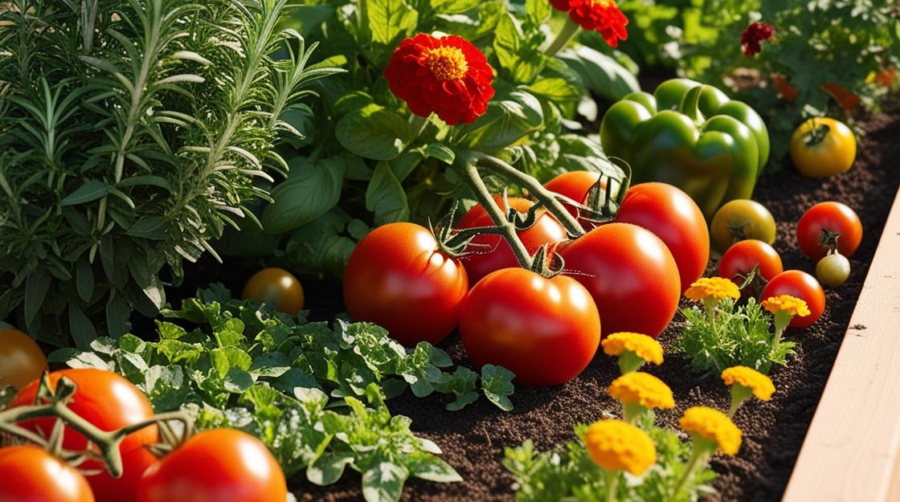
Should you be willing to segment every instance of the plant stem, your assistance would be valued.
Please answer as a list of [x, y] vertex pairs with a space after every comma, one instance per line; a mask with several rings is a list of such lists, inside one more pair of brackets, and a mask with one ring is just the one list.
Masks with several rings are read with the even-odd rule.
[[693, 451], [683, 474], [676, 485], [668, 500], [670, 502], [674, 502], [693, 474], [693, 472], [702, 459], [705, 459], [705, 452], [701, 452], [695, 443]]
[[508, 243], [521, 266], [530, 270], [533, 264], [532, 258], [516, 233], [515, 225], [507, 220], [506, 216], [491, 195], [480, 175], [474, 162], [465, 162], [463, 174], [478, 201], [485, 209], [493, 222], [500, 230], [501, 235]]
[[545, 55], [552, 57], [554, 56], [571, 41], [573, 37], [577, 34], [580, 27], [568, 16], [565, 24], [551, 44], [545, 51]]
[[617, 493], [618, 479], [619, 481], [618, 471], [611, 470], [607, 471], [606, 470], [607, 486], [606, 502], [615, 502]]
[[498, 158], [488, 155], [484, 155], [480, 157], [483, 166], [504, 177], [519, 184], [524, 188], [541, 203], [545, 206], [548, 211], [561, 223], [571, 237], [578, 237], [586, 233], [581, 225], [556, 198], [552, 193], [547, 190], [534, 178], [522, 172]]

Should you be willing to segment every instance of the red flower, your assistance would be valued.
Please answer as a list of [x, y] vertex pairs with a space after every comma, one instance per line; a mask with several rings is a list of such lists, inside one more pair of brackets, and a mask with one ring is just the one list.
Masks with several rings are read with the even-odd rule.
[[434, 113], [448, 124], [471, 123], [486, 112], [488, 101], [495, 95], [491, 83], [493, 74], [485, 56], [474, 45], [459, 36], [448, 36], [437, 38], [427, 34], [419, 34], [403, 41], [395, 51], [385, 71], [390, 89], [396, 96], [405, 101], [414, 114], [424, 117]]
[[761, 41], [769, 40], [774, 35], [774, 27], [762, 22], [754, 22], [748, 26], [741, 36], [741, 47], [745, 56], [752, 57], [761, 51]]
[[626, 27], [629, 21], [618, 7], [614, 0], [549, 0], [553, 7], [563, 12], [568, 12], [571, 20], [586, 30], [598, 32], [610, 46], [617, 47], [619, 40], [627, 40], [627, 32]]

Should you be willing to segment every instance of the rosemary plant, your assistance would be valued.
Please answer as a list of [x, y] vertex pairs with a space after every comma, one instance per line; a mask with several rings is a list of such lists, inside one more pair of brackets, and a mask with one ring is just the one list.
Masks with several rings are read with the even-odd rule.
[[246, 205], [254, 199], [268, 199], [269, 172], [287, 173], [287, 163], [271, 148], [281, 136], [300, 136], [300, 132], [279, 118], [312, 93], [303, 86], [339, 70], [306, 63], [314, 47], [307, 47], [299, 33], [280, 26], [289, 9], [288, 0], [13, 0], [0, 9], [0, 24], [0, 319], [16, 316], [16, 323], [49, 343], [63, 345], [72, 337], [79, 347], [86, 348], [99, 332], [116, 336], [128, 332], [131, 311], [154, 316], [165, 302], [164, 285], [181, 282], [183, 260], [194, 261], [206, 252], [215, 253], [207, 241], [218, 238], [226, 225], [259, 224]]

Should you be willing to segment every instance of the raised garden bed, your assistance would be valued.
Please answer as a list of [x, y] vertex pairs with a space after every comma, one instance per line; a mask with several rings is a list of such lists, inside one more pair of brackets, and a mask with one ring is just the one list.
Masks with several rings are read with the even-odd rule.
[[[868, 135], [852, 170], [823, 182], [806, 178], [791, 169], [763, 175], [754, 197], [771, 210], [779, 226], [775, 248], [781, 253], [786, 270], [795, 268], [812, 272], [812, 263], [799, 252], [794, 235], [796, 222], [805, 210], [818, 201], [833, 200], [847, 204], [859, 214], [866, 232], [861, 247], [851, 259], [852, 275], [838, 290], [828, 290], [825, 315], [810, 329], [789, 331], [787, 337], [797, 342], [797, 354], [786, 368], [775, 368], [771, 374], [778, 391], [770, 402], [758, 402], [741, 411], [736, 422], [746, 435], [740, 454], [734, 457], [714, 457], [712, 465], [719, 475], [714, 487], [719, 491], [706, 500], [770, 501], [779, 499], [784, 493], [853, 314], [900, 183], [894, 159], [900, 157], [900, 114], [894, 112], [867, 118], [863, 124]], [[519, 445], [529, 437], [541, 451], [571, 438], [573, 424], [589, 422], [617, 410], [617, 405], [609, 396], [605, 388], [619, 372], [611, 360], [599, 355], [583, 374], [562, 387], [516, 389], [513, 412], [504, 414], [485, 401], [479, 402], [461, 413], [446, 413], [443, 408], [446, 402], [435, 396], [419, 400], [408, 393], [389, 402], [392, 412], [411, 417], [415, 432], [436, 442], [444, 451], [443, 457], [465, 478], [463, 483], [437, 484], [410, 480], [402, 500], [431, 501], [469, 500], [502, 501], [513, 500], [512, 477], [500, 464], [504, 448]], [[658, 411], [661, 422], [677, 428], [677, 420], [686, 407], [704, 404], [726, 409], [730, 398], [715, 374], [696, 375], [685, 359], [671, 355], [662, 366], [645, 369], [669, 383], [675, 394], [677, 409]], [[237, 293], [243, 279], [257, 266], [253, 263], [220, 267], [208, 259], [190, 277], [196, 281], [182, 287], [178, 294], [190, 295], [193, 287], [212, 281], [223, 281]], [[361, 499], [358, 476], [348, 476], [336, 485], [322, 488], [303, 482], [293, 487], [300, 501], [348, 501]], [[325, 320], [342, 310], [339, 283], [327, 281], [307, 285], [312, 316]], [[456, 362], [466, 364], [465, 353], [456, 336], [442, 344]], [[668, 349], [680, 329], [680, 314], [660, 339]], [[863, 429], [872, 413], [848, 408], [845, 418], [859, 420]], [[888, 412], [882, 412], [885, 430], [897, 425]], [[796, 500], [808, 500], [805, 488], [795, 488]], [[894, 313], [899, 307], [885, 297], [880, 301]], [[845, 421], [840, 426], [849, 434], [858, 429]], [[872, 439], [872, 444], [882, 445], [880, 437]], [[841, 479], [854, 479], [850, 471]], [[856, 365], [842, 370], [856, 372]], [[859, 335], [859, 326], [849, 332]], [[824, 484], [822, 496], [830, 493]], [[891, 406], [885, 396], [883, 406]]]

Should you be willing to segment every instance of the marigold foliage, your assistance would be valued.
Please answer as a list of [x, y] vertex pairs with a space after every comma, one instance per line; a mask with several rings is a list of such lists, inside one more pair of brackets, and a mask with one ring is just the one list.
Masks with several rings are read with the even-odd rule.
[[633, 353], [642, 359], [653, 364], [658, 365], [662, 364], [664, 359], [662, 346], [658, 341], [646, 335], [636, 333], [624, 332], [611, 334], [600, 343], [605, 354], [612, 356], [620, 356], [623, 352], [628, 351]]
[[772, 395], [776, 390], [773, 383], [769, 377], [751, 368], [744, 366], [735, 366], [729, 368], [722, 372], [721, 377], [726, 386], [737, 384], [750, 389], [757, 398], [764, 401], [770, 400]]
[[687, 409], [679, 421], [681, 428], [695, 436], [715, 443], [720, 451], [730, 456], [737, 454], [742, 440], [742, 432], [727, 415], [715, 409], [703, 406], [696, 406]]
[[610, 395], [615, 399], [626, 404], [636, 404], [648, 409], [665, 408], [673, 408], [675, 404], [671, 389], [660, 379], [647, 373], [639, 372], [634, 372], [622, 376], [613, 381], [609, 388]]
[[636, 476], [641, 475], [656, 462], [656, 450], [652, 440], [645, 432], [634, 426], [618, 420], [605, 419], [596, 422], [587, 429], [585, 436], [586, 448], [591, 459], [598, 465], [608, 471], [617, 471], [624, 470]]

